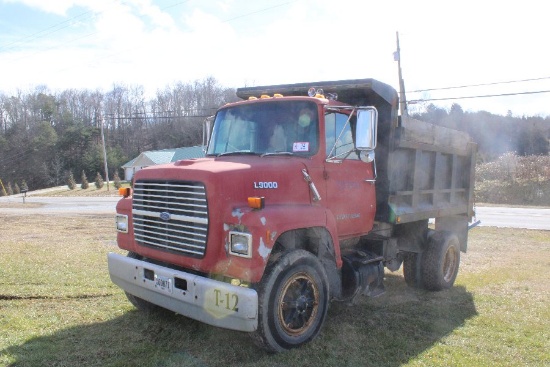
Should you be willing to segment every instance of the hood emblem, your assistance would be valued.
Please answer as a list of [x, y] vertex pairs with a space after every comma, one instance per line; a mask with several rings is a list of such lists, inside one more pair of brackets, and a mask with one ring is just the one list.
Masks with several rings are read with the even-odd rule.
[[171, 218], [171, 214], [167, 212], [161, 212], [159, 216], [160, 216], [160, 220], [161, 219], [164, 221], [169, 221]]

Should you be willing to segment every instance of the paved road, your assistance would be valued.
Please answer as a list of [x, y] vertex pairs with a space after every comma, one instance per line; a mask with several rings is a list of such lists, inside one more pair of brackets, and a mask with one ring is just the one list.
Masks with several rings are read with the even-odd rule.
[[0, 197], [0, 214], [11, 214], [16, 215], [33, 214], [58, 215], [62, 214], [79, 215], [104, 214], [115, 214], [116, 204], [121, 197], [43, 197], [29, 196], [25, 198], [25, 205], [23, 205], [23, 197], [14, 195], [9, 197]]
[[533, 207], [525, 208], [493, 207], [482, 207], [478, 206], [476, 209], [476, 217], [481, 221], [480, 226], [488, 226], [514, 228], [536, 229], [545, 230], [550, 230], [550, 209], [534, 208]]
[[[120, 197], [43, 197], [29, 196], [25, 200], [29, 205], [22, 205], [22, 196], [11, 196], [9, 197], [0, 197], [0, 214], [11, 214], [15, 215], [30, 214], [61, 214], [82, 215], [99, 214], [114, 215], [116, 204]], [[481, 221], [480, 226], [489, 226], [515, 228], [550, 230], [550, 209], [534, 208], [484, 207], [479, 205], [476, 209], [476, 218]], [[3, 203], [12, 203], [6, 205]]]

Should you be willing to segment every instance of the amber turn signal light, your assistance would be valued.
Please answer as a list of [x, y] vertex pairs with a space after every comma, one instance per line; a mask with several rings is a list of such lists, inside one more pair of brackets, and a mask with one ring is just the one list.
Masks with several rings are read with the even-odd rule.
[[132, 190], [131, 188], [119, 188], [119, 195], [120, 195], [126, 198], [127, 197], [131, 196]]
[[254, 209], [263, 209], [265, 206], [265, 197], [248, 197], [248, 206]]

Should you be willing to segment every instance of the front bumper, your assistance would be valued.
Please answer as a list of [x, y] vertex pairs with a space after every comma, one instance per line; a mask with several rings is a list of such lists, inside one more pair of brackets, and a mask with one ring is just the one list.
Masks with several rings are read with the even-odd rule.
[[218, 327], [247, 332], [255, 331], [257, 327], [258, 296], [256, 291], [252, 289], [236, 286], [196, 275], [153, 264], [114, 253], [108, 253], [108, 264], [111, 280], [125, 291], [137, 297], [190, 318]]

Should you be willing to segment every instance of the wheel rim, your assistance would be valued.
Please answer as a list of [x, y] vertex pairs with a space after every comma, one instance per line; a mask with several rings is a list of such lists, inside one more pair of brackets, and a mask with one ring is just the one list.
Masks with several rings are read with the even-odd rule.
[[452, 246], [447, 250], [443, 264], [443, 275], [444, 281], [448, 283], [452, 281], [455, 271], [457, 264], [457, 253], [454, 247]]
[[310, 275], [306, 273], [298, 273], [290, 277], [284, 285], [281, 294], [278, 311], [278, 316], [280, 324], [283, 329], [287, 334], [296, 336], [304, 333], [313, 325], [317, 315], [319, 302], [319, 290], [318, 286]]

